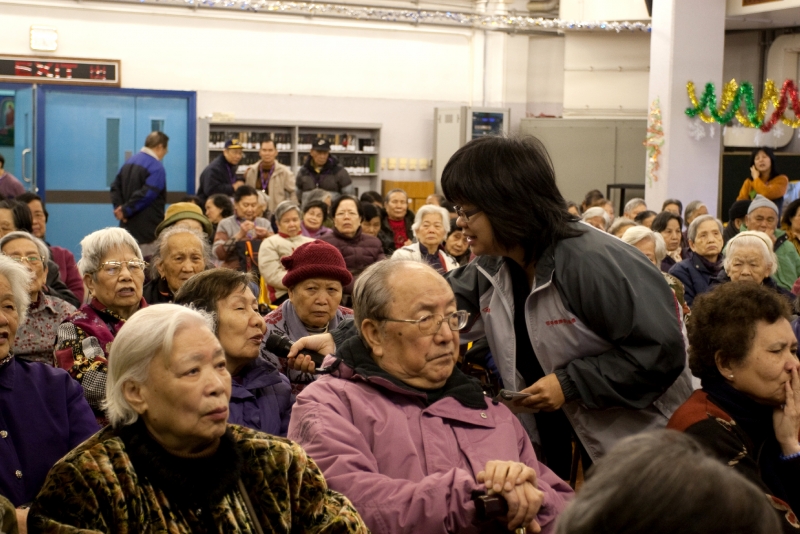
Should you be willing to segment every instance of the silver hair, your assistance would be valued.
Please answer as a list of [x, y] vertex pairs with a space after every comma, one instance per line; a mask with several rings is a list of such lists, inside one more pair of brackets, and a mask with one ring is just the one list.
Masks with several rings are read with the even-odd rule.
[[125, 229], [114, 227], [109, 227], [96, 231], [83, 238], [80, 243], [81, 249], [81, 257], [77, 265], [81, 275], [94, 274], [97, 272], [104, 257], [115, 247], [128, 247], [139, 260], [144, 259], [141, 250], [136, 240]]
[[30, 304], [30, 296], [28, 291], [33, 275], [27, 268], [6, 256], [0, 255], [0, 275], [4, 276], [10, 285], [18, 317], [18, 324], [22, 324], [26, 320], [28, 308]]
[[148, 378], [148, 371], [151, 363], [157, 355], [168, 355], [172, 352], [174, 338], [181, 329], [194, 325], [207, 328], [213, 333], [213, 325], [208, 314], [182, 306], [173, 304], [158, 304], [141, 309], [128, 320], [115, 338], [110, 350], [106, 388], [106, 397], [102, 404], [110, 423], [114, 428], [135, 423], [139, 415], [128, 402], [124, 395], [124, 387], [127, 382], [145, 383]]
[[627, 214], [638, 207], [643, 205], [646, 207], [645, 200], [640, 198], [634, 198], [627, 202], [624, 206], [623, 213]]
[[163, 262], [168, 253], [168, 242], [171, 237], [182, 233], [190, 234], [198, 239], [201, 245], [201, 250], [206, 268], [213, 267], [213, 262], [211, 248], [206, 234], [193, 228], [181, 226], [170, 226], [162, 231], [159, 235], [156, 241], [156, 250], [151, 260], [151, 275], [155, 278], [159, 278], [158, 268]]
[[398, 188], [388, 191], [384, 198], [384, 203], [388, 203], [390, 198], [392, 194], [397, 193], [401, 193], [406, 197], [404, 198], [408, 199], [408, 195], [406, 191], [402, 189]]
[[627, 226], [636, 226], [636, 222], [626, 217], [620, 217], [615, 220], [607, 230], [609, 234], [615, 235], [617, 231], [619, 231], [622, 227]]
[[664, 240], [660, 233], [655, 232], [644, 226], [634, 226], [627, 229], [621, 237], [621, 240], [633, 246], [646, 239], [651, 239], [655, 245], [655, 256], [658, 263], [660, 263], [667, 255], [666, 245]]
[[257, 204], [260, 206], [268, 206], [268, 195], [262, 190], [259, 189], [256, 191], [257, 195]]
[[581, 219], [582, 221], [586, 221], [591, 218], [598, 217], [602, 217], [604, 222], [604, 229], [609, 226], [609, 217], [607, 213], [604, 208], [600, 207], [593, 207], [588, 209], [582, 214]]
[[422, 224], [422, 221], [425, 215], [434, 214], [438, 215], [442, 218], [443, 228], [447, 231], [450, 227], [450, 219], [449, 214], [446, 209], [438, 206], [430, 205], [424, 205], [419, 209], [415, 215], [415, 220], [412, 226], [412, 230], [416, 236], [416, 234]]
[[275, 219], [278, 224], [285, 214], [292, 210], [296, 210], [298, 213], [298, 217], [300, 214], [300, 209], [298, 205], [293, 202], [289, 200], [286, 200], [279, 203], [275, 210]]
[[705, 205], [701, 200], [695, 200], [688, 203], [684, 210], [684, 221], [690, 218], [700, 207], [704, 207]]
[[759, 231], [744, 231], [731, 238], [725, 248], [723, 266], [726, 272], [728, 272], [732, 262], [736, 250], [746, 247], [754, 247], [759, 249], [764, 259], [770, 266], [770, 275], [774, 275], [778, 269], [778, 262], [777, 257], [772, 249], [772, 242], [768, 235]]
[[708, 221], [712, 221], [716, 222], [720, 235], [724, 230], [721, 222], [712, 215], [708, 214], [709, 215], [702, 215], [695, 218], [689, 226], [687, 233], [687, 236], [690, 241], [694, 242], [700, 225]]
[[45, 269], [47, 268], [47, 262], [50, 261], [50, 252], [48, 246], [40, 239], [25, 231], [13, 231], [0, 238], [0, 251], [8, 242], [18, 239], [25, 239], [35, 244], [39, 254], [43, 261]]
[[307, 206], [310, 202], [325, 202], [325, 199], [328, 198], [332, 199], [332, 193], [326, 190], [317, 188], [308, 193], [304, 195], [303, 203], [303, 207]]

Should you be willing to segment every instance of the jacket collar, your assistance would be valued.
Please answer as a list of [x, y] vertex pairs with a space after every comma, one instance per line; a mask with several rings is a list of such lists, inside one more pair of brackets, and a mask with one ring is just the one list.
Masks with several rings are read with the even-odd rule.
[[346, 369], [342, 370], [340, 364], [338, 373], [340, 378], [358, 378], [378, 387], [407, 396], [418, 398], [427, 405], [433, 404], [438, 400], [448, 397], [452, 397], [464, 407], [476, 409], [486, 409], [487, 406], [483, 392], [477, 380], [467, 376], [456, 367], [435, 399], [429, 400], [428, 395], [425, 391], [410, 386], [383, 370], [373, 359], [369, 350], [359, 336], [346, 340], [337, 351], [336, 356], [352, 373], [348, 373]]
[[241, 383], [236, 380], [232, 380], [232, 387], [231, 398], [245, 398], [254, 397], [252, 391], [273, 385], [281, 382], [281, 376], [275, 365], [259, 355], [254, 361], [244, 367], [238, 375]]
[[334, 235], [338, 238], [342, 240], [351, 241], [357, 241], [361, 237], [362, 233], [362, 229], [359, 224], [359, 226], [354, 236], [348, 237], [339, 232], [339, 230], [334, 227], [332, 230]]
[[[101, 315], [105, 315], [113, 319], [115, 323], [118, 322], [126, 322], [121, 316], [109, 309], [96, 298], [93, 297], [89, 305], [92, 308]], [[147, 303], [143, 297], [140, 299], [139, 309], [147, 308]]]

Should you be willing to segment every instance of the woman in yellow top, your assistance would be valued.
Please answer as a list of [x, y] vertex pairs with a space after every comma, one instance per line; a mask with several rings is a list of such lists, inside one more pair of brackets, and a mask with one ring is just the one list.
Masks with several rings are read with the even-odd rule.
[[751, 156], [750, 177], [745, 180], [736, 200], [751, 200], [758, 194], [765, 196], [776, 204], [780, 212], [782, 208], [783, 199], [788, 187], [788, 177], [778, 173], [773, 150], [767, 147], [759, 147], [753, 151]]

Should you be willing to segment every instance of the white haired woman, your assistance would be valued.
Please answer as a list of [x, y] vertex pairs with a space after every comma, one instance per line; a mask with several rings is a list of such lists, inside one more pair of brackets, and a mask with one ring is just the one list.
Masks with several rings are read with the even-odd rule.
[[85, 396], [101, 424], [106, 423], [102, 403], [105, 397], [105, 387], [109, 351], [119, 329], [135, 312], [147, 305], [143, 297], [144, 270], [147, 264], [135, 239], [125, 229], [110, 227], [91, 233], [81, 241], [82, 255], [77, 265], [91, 296], [91, 301], [81, 306], [77, 312], [66, 318], [59, 328], [55, 348], [55, 355], [58, 365], [69, 372], [83, 387]]
[[712, 285], [734, 281], [742, 281], [753, 282], [771, 288], [783, 295], [791, 302], [795, 302], [796, 296], [779, 285], [773, 277], [778, 268], [778, 259], [772, 249], [772, 239], [762, 231], [741, 231], [729, 241], [725, 248], [725, 258], [723, 262], [723, 269], [716, 278], [712, 279]]
[[106, 402], [110, 425], [58, 461], [50, 472], [30, 511], [29, 523], [37, 531], [70, 533], [85, 532], [202, 532], [367, 533], [362, 520], [346, 498], [328, 489], [322, 474], [298, 444], [260, 432], [227, 423], [231, 383], [224, 352], [207, 315], [173, 304], [160, 304], [138, 312], [116, 338], [109, 363]]
[[581, 217], [582, 221], [604, 232], [605, 232], [609, 224], [609, 216], [603, 207], [594, 207], [585, 211]]
[[167, 228], [160, 233], [155, 243], [156, 251], [151, 260], [155, 271], [156, 277], [145, 285], [143, 289], [143, 296], [148, 304], [167, 303], [172, 302], [179, 288], [192, 276], [212, 266], [211, 249], [206, 234], [193, 228], [176, 225]]
[[445, 208], [426, 204], [417, 211], [412, 229], [418, 242], [400, 248], [392, 254], [392, 259], [410, 259], [425, 262], [442, 274], [458, 267], [457, 261], [443, 249], [443, 244], [450, 226], [449, 214]]
[[76, 312], [76, 308], [71, 304], [63, 300], [44, 293], [48, 271], [47, 264], [50, 259], [49, 248], [45, 243], [27, 232], [15, 231], [0, 238], [0, 250], [6, 256], [19, 263], [23, 263], [31, 275], [28, 291], [30, 302], [26, 319], [20, 323], [14, 345], [15, 356], [19, 359], [45, 363], [51, 366], [55, 364], [53, 349], [59, 326], [69, 315]]
[[[77, 383], [63, 370], [40, 364], [17, 359], [14, 354], [18, 325], [25, 322], [30, 300], [28, 292], [30, 274], [27, 269], [7, 256], [0, 256], [0, 467], [0, 495], [4, 495], [16, 507], [30, 503], [41, 488], [49, 469], [64, 455], [98, 430], [98, 425]], [[17, 510], [16, 514], [24, 528], [27, 510]], [[9, 532], [7, 524], [3, 524], [1, 530]]]

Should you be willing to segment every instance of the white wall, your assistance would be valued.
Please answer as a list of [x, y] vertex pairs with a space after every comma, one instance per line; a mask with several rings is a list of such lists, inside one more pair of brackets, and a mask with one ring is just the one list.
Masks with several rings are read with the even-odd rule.
[[529, 38], [528, 63], [527, 106], [526, 115], [532, 118], [541, 114], [559, 117], [562, 115], [564, 106], [564, 68], [565, 38], [561, 35], [534, 35]]
[[642, 20], [649, 19], [644, 0], [560, 0], [560, 18], [571, 20]]

